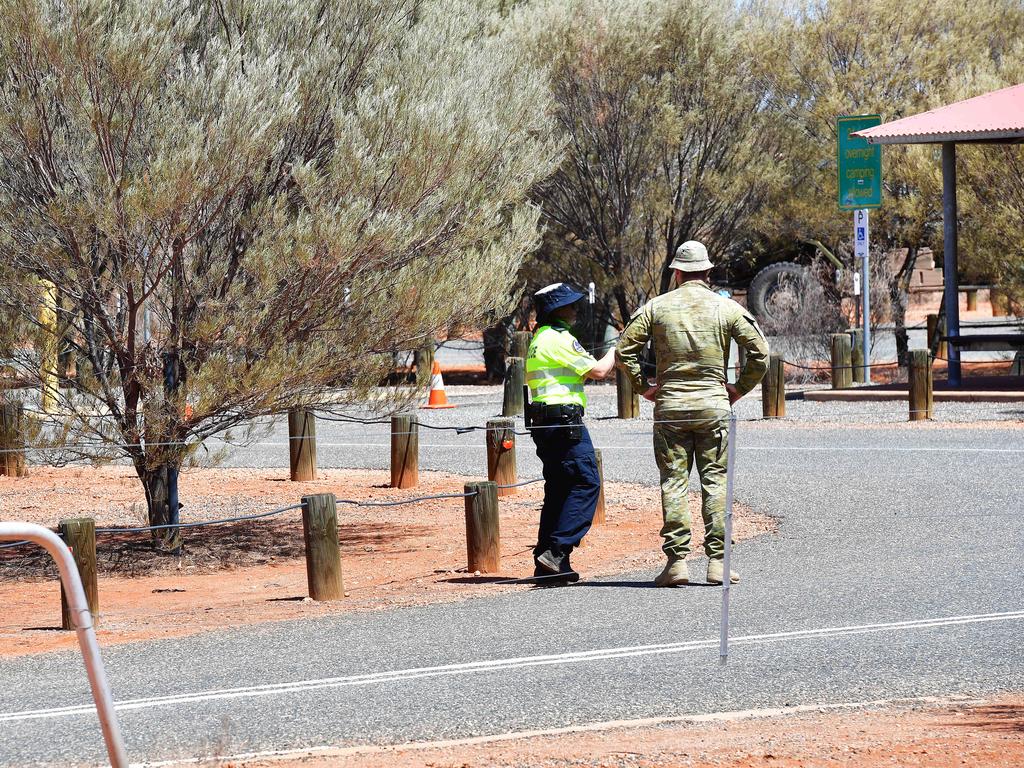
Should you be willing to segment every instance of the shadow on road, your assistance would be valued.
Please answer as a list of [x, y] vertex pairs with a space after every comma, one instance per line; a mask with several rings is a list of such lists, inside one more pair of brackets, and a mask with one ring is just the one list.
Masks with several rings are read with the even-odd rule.
[[[664, 589], [661, 587], [657, 587], [651, 580], [641, 581], [583, 581], [575, 586], [584, 587], [609, 587], [630, 588], [653, 589]], [[684, 585], [680, 585], [672, 588], [676, 589], [718, 587], [718, 585], [703, 583], [691, 583]]]

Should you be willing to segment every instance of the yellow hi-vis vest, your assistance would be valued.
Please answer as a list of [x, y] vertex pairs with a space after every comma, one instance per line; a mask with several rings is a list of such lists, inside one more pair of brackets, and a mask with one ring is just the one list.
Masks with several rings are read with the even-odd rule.
[[538, 327], [530, 344], [526, 365], [526, 380], [529, 387], [532, 402], [548, 404], [576, 404], [584, 407], [587, 401], [583, 385], [585, 376], [597, 363], [596, 359], [588, 353], [564, 324], [549, 325]]

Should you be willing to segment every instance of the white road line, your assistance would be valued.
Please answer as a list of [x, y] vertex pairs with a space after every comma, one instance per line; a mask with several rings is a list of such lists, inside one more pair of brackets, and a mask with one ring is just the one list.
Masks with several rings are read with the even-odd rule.
[[237, 763], [255, 760], [273, 762], [303, 758], [334, 758], [350, 755], [445, 749], [493, 743], [609, 730], [647, 728], [675, 724], [696, 724], [712, 722], [732, 722], [750, 719], [764, 719], [790, 716], [807, 713], [822, 713], [842, 710], [896, 707], [983, 704], [983, 700], [955, 696], [946, 698], [932, 697], [800, 705], [780, 708], [768, 708], [686, 715], [606, 721], [556, 728], [508, 732], [467, 738], [403, 743], [388, 745], [361, 745], [346, 747], [326, 745], [286, 750], [273, 750], [238, 754], [226, 757], [201, 757], [133, 764], [129, 768], [170, 768], [174, 766], [208, 763]]
[[[366, 442], [354, 443], [330, 443], [318, 442], [318, 448], [351, 448], [374, 447], [390, 447], [390, 443], [385, 442], [373, 443]], [[420, 448], [435, 448], [468, 449], [479, 450], [483, 445], [483, 443], [467, 445], [451, 444], [435, 444], [419, 443]], [[243, 451], [249, 448], [256, 447], [266, 447], [287, 448], [289, 443], [265, 442], [259, 442], [243, 446], [232, 446], [226, 443], [229, 447], [236, 447], [239, 451]]]
[[[133, 711], [167, 706], [280, 695], [346, 687], [371, 685], [427, 678], [489, 672], [498, 672], [517, 669], [679, 653], [718, 647], [719, 640], [715, 638], [677, 643], [633, 646], [556, 654], [488, 660], [273, 684], [220, 689], [128, 700], [114, 703], [118, 712]], [[732, 647], [884, 632], [918, 630], [972, 624], [1024, 620], [1024, 610], [1018, 611], [800, 630], [733, 637], [730, 642]], [[90, 714], [95, 711], [92, 703], [54, 708], [0, 713], [0, 723]]]
[[[838, 454], [846, 453], [897, 454], [1024, 454], [1024, 449], [975, 449], [975, 447], [889, 447], [878, 445], [852, 447], [840, 445], [745, 445], [738, 443], [735, 451], [793, 451], [799, 453], [815, 453]], [[599, 445], [600, 449], [607, 451], [653, 451], [653, 446], [648, 444], [624, 445]]]
[[878, 446], [864, 447], [820, 446], [809, 447], [795, 446], [745, 446], [737, 444], [737, 450], [785, 451], [810, 452], [866, 452], [879, 453], [902, 452], [941, 452], [964, 453], [991, 453], [1024, 454], [1024, 449], [973, 448], [967, 447], [892, 447]]

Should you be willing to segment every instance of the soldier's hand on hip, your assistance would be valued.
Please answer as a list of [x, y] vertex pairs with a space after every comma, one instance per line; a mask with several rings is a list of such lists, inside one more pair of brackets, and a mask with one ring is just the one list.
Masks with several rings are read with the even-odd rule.
[[642, 397], [647, 400], [653, 402], [659, 389], [659, 386], [655, 385], [652, 386], [642, 394]]
[[728, 395], [730, 405], [735, 404], [742, 396], [733, 384], [725, 384]]

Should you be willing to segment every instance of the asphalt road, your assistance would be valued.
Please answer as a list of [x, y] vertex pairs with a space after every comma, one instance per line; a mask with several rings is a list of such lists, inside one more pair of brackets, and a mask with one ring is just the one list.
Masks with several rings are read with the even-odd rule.
[[[732, 589], [731, 652], [727, 666], [719, 665], [720, 590], [712, 588], [650, 589], [650, 571], [561, 588], [512, 593], [458, 603], [262, 626], [106, 649], [104, 653], [131, 759], [138, 762], [332, 745], [380, 744], [457, 738], [625, 719], [952, 694], [978, 695], [1024, 688], [1024, 578], [1020, 566], [1024, 542], [1024, 432], [1010, 424], [965, 428], [961, 421], [1021, 419], [1022, 406], [936, 404], [939, 424], [909, 426], [899, 405], [790, 403], [786, 423], [740, 422], [738, 434], [737, 499], [780, 519], [779, 532], [739, 545], [734, 559], [744, 581]], [[104, 751], [81, 663], [72, 652], [0, 661], [0, 764], [102, 763]], [[638, 422], [600, 421], [615, 407], [612, 389], [593, 389], [592, 434], [604, 453], [606, 479], [655, 483], [648, 410]], [[386, 468], [388, 426], [318, 423], [320, 465]], [[421, 467], [484, 474], [483, 434], [422, 430]], [[452, 393], [460, 408], [422, 414], [436, 425], [479, 424], [494, 414], [495, 390], [465, 388]], [[287, 455], [282, 424], [228, 462], [248, 466], [283, 466]], [[534, 477], [540, 471], [526, 438], [520, 438], [520, 477]], [[740, 419], [753, 418], [760, 409], [754, 400], [741, 403]], [[698, 581], [703, 561], [690, 566]]]
[[[483, 364], [482, 342], [476, 340], [462, 339], [453, 339], [442, 342], [436, 356], [441, 365], [452, 367]], [[961, 328], [962, 335], [974, 335], [986, 333], [1019, 333], [1021, 320], [1010, 317], [999, 317], [988, 320], [971, 320]], [[872, 360], [877, 363], [895, 360], [897, 353], [895, 335], [888, 325], [881, 329], [873, 331]], [[962, 360], [969, 362], [979, 362], [1012, 359], [1015, 353], [1004, 351], [970, 351], [961, 353]], [[801, 359], [809, 350], [820, 354], [822, 350], [806, 349], [797, 341], [771, 337], [772, 350], [781, 350], [787, 357], [791, 357], [793, 346], [797, 351], [797, 359]], [[920, 324], [912, 325], [908, 331], [909, 347], [913, 349], [928, 348], [927, 330]], [[820, 336], [810, 338], [820, 345]], [[803, 354], [798, 353], [803, 348]]]

